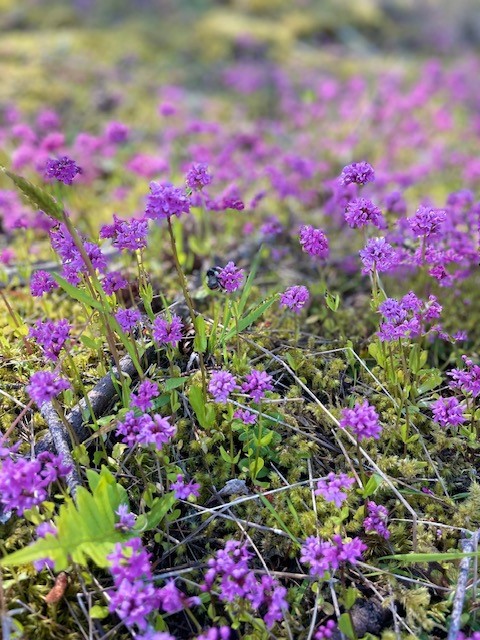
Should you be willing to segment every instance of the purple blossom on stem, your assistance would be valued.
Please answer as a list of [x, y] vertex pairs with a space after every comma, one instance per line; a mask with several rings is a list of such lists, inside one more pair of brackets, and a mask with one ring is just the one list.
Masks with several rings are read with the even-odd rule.
[[347, 491], [355, 482], [354, 478], [350, 478], [346, 473], [336, 474], [332, 472], [324, 479], [320, 479], [317, 484], [317, 488], [315, 491], [315, 495], [320, 495], [328, 502], [333, 502], [338, 509], [341, 506], [347, 497], [346, 489]]
[[363, 551], [367, 550], [367, 546], [357, 537], [350, 540], [342, 540], [339, 535], [334, 535], [331, 541], [325, 541], [315, 536], [308, 537], [302, 547], [300, 561], [310, 565], [310, 575], [321, 577], [328, 571], [330, 572], [337, 569], [342, 562], [349, 562], [355, 564], [362, 556]]
[[115, 512], [119, 517], [119, 521], [115, 524], [115, 528], [125, 532], [133, 528], [135, 524], [136, 517], [129, 509], [128, 505], [122, 503]]
[[43, 452], [36, 458], [32, 460], [27, 460], [23, 458], [13, 459], [7, 455], [0, 459], [0, 502], [6, 511], [15, 511], [18, 515], [22, 515], [24, 511], [45, 501], [48, 497], [48, 487], [54, 482], [66, 476], [70, 472], [70, 467], [64, 464], [61, 456], [56, 456], [48, 452]]
[[147, 203], [145, 212], [146, 218], [157, 219], [164, 219], [169, 218], [173, 215], [179, 217], [184, 213], [190, 213], [190, 203], [188, 198], [184, 191], [168, 183], [160, 184], [156, 182], [150, 182], [150, 193], [147, 198]]
[[182, 474], [178, 474], [175, 482], [171, 484], [171, 490], [173, 490], [177, 499], [181, 499], [186, 500], [192, 495], [197, 498], [200, 493], [200, 484], [193, 481], [188, 482], [190, 483], [185, 483], [184, 478]]
[[48, 179], [56, 179], [67, 185], [71, 185], [76, 175], [82, 172], [82, 169], [78, 166], [74, 160], [64, 155], [62, 158], [56, 159], [48, 159], [45, 170], [45, 177]]
[[129, 282], [125, 279], [119, 271], [113, 271], [105, 275], [102, 281], [102, 285], [104, 290], [107, 295], [112, 295], [114, 292], [127, 287]]
[[304, 252], [308, 253], [308, 254], [322, 259], [327, 257], [329, 253], [329, 246], [327, 238], [323, 231], [321, 229], [317, 229], [310, 225], [305, 225], [300, 228], [300, 243]]
[[230, 372], [221, 370], [223, 371], [216, 371], [212, 373], [208, 388], [209, 392], [214, 398], [215, 402], [222, 403], [226, 403], [227, 400], [230, 394], [238, 388], [238, 386], [235, 377]]
[[449, 384], [450, 388], [455, 389], [461, 389], [466, 394], [471, 393], [474, 398], [480, 395], [480, 366], [473, 363], [473, 361], [464, 354], [461, 359], [465, 362], [466, 369], [453, 369], [446, 374], [453, 379]]
[[440, 397], [431, 405], [434, 421], [442, 427], [446, 428], [450, 426], [455, 426], [466, 422], [466, 418], [463, 414], [463, 409], [456, 397], [444, 398]]
[[131, 400], [130, 402], [131, 406], [139, 409], [144, 412], [150, 410], [153, 406], [153, 399], [159, 395], [158, 384], [150, 380], [146, 379], [141, 382], [137, 390], [136, 394], [131, 394]]
[[259, 403], [264, 396], [266, 391], [269, 391], [273, 389], [272, 382], [272, 377], [264, 371], [252, 370], [246, 377], [244, 382], [241, 388], [243, 392], [250, 395], [254, 402]]
[[120, 326], [123, 332], [127, 333], [132, 331], [132, 330], [137, 324], [141, 318], [141, 312], [137, 309], [131, 308], [127, 309], [121, 308], [115, 313], [115, 318]]
[[100, 238], [113, 238], [112, 245], [120, 249], [132, 251], [144, 249], [147, 245], [148, 225], [148, 220], [131, 218], [127, 220], [121, 220], [114, 214], [114, 223], [111, 225], [104, 225], [100, 230]]
[[297, 285], [288, 288], [281, 296], [280, 301], [280, 305], [288, 308], [296, 313], [300, 313], [300, 312], [308, 301], [310, 297], [309, 291], [305, 286]]
[[58, 360], [58, 356], [70, 334], [71, 327], [65, 318], [56, 322], [51, 320], [41, 321], [37, 321], [34, 326], [30, 328], [29, 334], [43, 349], [45, 357], [53, 361]]
[[444, 210], [429, 208], [431, 207], [420, 206], [413, 217], [408, 220], [409, 226], [413, 233], [416, 237], [428, 237], [437, 235], [442, 225], [446, 219], [446, 213]]
[[350, 429], [359, 441], [371, 437], [375, 439], [379, 439], [382, 429], [380, 424], [378, 415], [373, 407], [366, 400], [362, 403], [356, 403], [354, 409], [346, 408], [342, 409], [342, 418], [340, 421], [340, 428]]
[[248, 410], [238, 409], [233, 415], [234, 418], [240, 420], [246, 425], [252, 425], [256, 423], [257, 419], [257, 415], [253, 413]]
[[174, 579], [167, 581], [165, 586], [156, 591], [160, 601], [160, 607], [167, 613], [174, 613], [183, 609], [192, 607], [191, 606], [200, 604], [200, 598], [196, 596], [192, 597], [188, 597], [176, 587]]
[[244, 273], [243, 269], [237, 268], [234, 263], [235, 262], [230, 261], [219, 271], [218, 275], [218, 279], [222, 287], [229, 293], [233, 292], [240, 288], [243, 282], [244, 278]]
[[366, 532], [370, 533], [374, 532], [385, 539], [389, 539], [390, 535], [390, 532], [387, 527], [388, 513], [387, 509], [383, 505], [378, 505], [373, 501], [368, 501], [367, 506], [367, 517], [364, 519], [363, 526]]
[[174, 348], [182, 338], [183, 323], [180, 317], [175, 314], [173, 314], [170, 322], [160, 317], [155, 318], [153, 326], [153, 337], [157, 342], [165, 344], [171, 344]]
[[51, 274], [43, 270], [40, 270], [33, 273], [31, 277], [30, 284], [30, 291], [33, 297], [42, 297], [46, 293], [48, 293], [57, 288], [58, 288], [58, 284], [51, 275]]
[[146, 630], [148, 625], [147, 618], [154, 611], [158, 610], [160, 602], [159, 594], [152, 581], [152, 574], [149, 554], [145, 551], [139, 538], [135, 538], [123, 544], [117, 543], [112, 554], [106, 557], [111, 563], [110, 570], [114, 580], [113, 589], [108, 591], [110, 612], [115, 613], [128, 625], [137, 625], [141, 631]]
[[378, 272], [383, 272], [389, 270], [397, 264], [397, 256], [393, 247], [383, 238], [376, 237], [368, 240], [366, 246], [359, 252], [363, 265], [362, 273], [366, 274], [375, 270]]
[[204, 163], [194, 163], [187, 173], [186, 177], [186, 181], [187, 187], [194, 191], [199, 191], [212, 182], [212, 176], [208, 170], [208, 164]]
[[352, 163], [344, 167], [341, 173], [339, 180], [340, 184], [344, 186], [353, 183], [362, 185], [375, 180], [375, 174], [372, 166], [367, 161], [361, 161]]
[[117, 425], [117, 434], [123, 437], [123, 442], [131, 447], [137, 444], [144, 446], [152, 444], [160, 451], [165, 443], [166, 445], [175, 434], [176, 430], [175, 426], [171, 425], [168, 419], [156, 414], [153, 417], [145, 413], [137, 417], [133, 411], [129, 411]]
[[369, 200], [363, 198], [359, 198], [349, 202], [346, 207], [345, 212], [345, 219], [349, 226], [353, 228], [361, 228], [369, 224], [371, 224], [380, 229], [386, 228], [386, 225], [381, 210]]
[[238, 598], [248, 600], [255, 611], [264, 606], [267, 610], [263, 618], [270, 629], [275, 622], [282, 619], [284, 610], [288, 609], [288, 604], [285, 598], [286, 594], [286, 589], [280, 585], [277, 581], [269, 576], [263, 576], [260, 583], [248, 566], [248, 562], [252, 555], [239, 541], [228, 540], [224, 549], [220, 549], [215, 556], [208, 561], [209, 568], [205, 576], [205, 581], [202, 587], [202, 591], [209, 591], [213, 588], [215, 581], [219, 580], [219, 599], [224, 602], [233, 602]]
[[29, 385], [26, 388], [29, 395], [39, 407], [44, 403], [49, 401], [56, 397], [61, 391], [71, 388], [70, 383], [65, 379], [49, 371], [38, 371], [31, 376]]

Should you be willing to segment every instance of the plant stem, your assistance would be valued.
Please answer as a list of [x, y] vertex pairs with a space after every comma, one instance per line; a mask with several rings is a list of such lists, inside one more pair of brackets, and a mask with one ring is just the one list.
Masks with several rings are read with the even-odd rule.
[[[188, 286], [185, 275], [181, 266], [178, 255], [176, 241], [174, 235], [170, 216], [168, 219], [168, 227], [170, 238], [174, 263], [179, 279], [182, 290], [195, 330], [196, 330], [196, 316], [193, 303], [188, 288]], [[199, 361], [202, 378], [202, 387], [205, 399], [207, 395], [206, 375], [203, 354], [199, 352]]]

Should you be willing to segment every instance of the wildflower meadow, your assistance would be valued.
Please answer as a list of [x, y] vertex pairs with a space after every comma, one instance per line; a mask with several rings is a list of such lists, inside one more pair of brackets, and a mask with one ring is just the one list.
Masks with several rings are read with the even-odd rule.
[[480, 638], [478, 547], [480, 532], [480, 246], [480, 27], [477, 3], [326, 0], [178, 1], [27, 0], [23, 3], [0, 2], [0, 564], [0, 615], [3, 640], [476, 640]]

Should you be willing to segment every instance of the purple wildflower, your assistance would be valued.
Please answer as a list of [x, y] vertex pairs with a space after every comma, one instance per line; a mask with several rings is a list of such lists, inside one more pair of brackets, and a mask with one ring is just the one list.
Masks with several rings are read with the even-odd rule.
[[127, 333], [132, 331], [132, 330], [137, 324], [141, 318], [141, 312], [137, 309], [131, 308], [127, 309], [121, 308], [115, 313], [115, 318], [120, 326], [123, 332]]
[[321, 258], [326, 258], [329, 253], [329, 246], [327, 238], [321, 229], [317, 229], [310, 225], [305, 225], [300, 228], [300, 243], [304, 252], [308, 253], [309, 255]]
[[82, 169], [70, 157], [64, 156], [59, 159], [48, 159], [45, 170], [45, 177], [48, 179], [56, 179], [68, 185], [71, 185], [76, 175], [82, 172]]
[[175, 482], [171, 484], [171, 488], [175, 493], [175, 498], [186, 500], [192, 495], [195, 497], [198, 497], [200, 492], [200, 484], [193, 481], [188, 482], [190, 483], [185, 483], [184, 478], [182, 474], [178, 474]]
[[377, 310], [383, 315], [386, 320], [397, 323], [401, 322], [405, 319], [407, 315], [407, 311], [404, 307], [401, 302], [393, 298], [388, 298], [380, 304]]
[[442, 427], [445, 428], [462, 424], [466, 421], [462, 407], [459, 402], [455, 397], [444, 398], [440, 397], [431, 405], [434, 421]]
[[51, 360], [56, 361], [60, 352], [69, 336], [71, 328], [67, 320], [63, 319], [56, 322], [51, 320], [43, 321], [37, 321], [34, 326], [30, 328], [29, 334], [43, 349], [45, 357]]
[[153, 399], [159, 395], [158, 384], [150, 380], [146, 379], [141, 382], [137, 390], [136, 394], [131, 394], [131, 406], [135, 407], [145, 412], [149, 410], [153, 407]]
[[151, 416], [144, 414], [142, 421], [141, 429], [139, 434], [138, 441], [140, 445], [147, 446], [151, 444], [154, 445], [157, 450], [161, 450], [164, 444], [168, 444], [174, 436], [176, 432], [176, 427], [170, 423], [169, 419], [158, 414]]
[[363, 198], [359, 198], [349, 202], [346, 207], [345, 214], [345, 219], [351, 228], [361, 228], [369, 224], [371, 224], [381, 229], [385, 228], [385, 222], [381, 210], [369, 200]]
[[148, 226], [148, 222], [145, 218], [141, 219], [132, 218], [127, 220], [121, 220], [114, 214], [114, 223], [110, 225], [104, 225], [100, 230], [100, 238], [113, 238], [112, 245], [120, 249], [132, 251], [144, 249], [147, 245]]
[[342, 418], [340, 422], [340, 427], [350, 429], [359, 441], [363, 439], [372, 437], [375, 439], [379, 439], [382, 429], [379, 419], [374, 407], [369, 404], [367, 400], [363, 403], [356, 403], [354, 409], [344, 408], [342, 411]]
[[109, 143], [116, 144], [121, 144], [125, 143], [128, 139], [129, 134], [129, 130], [128, 126], [120, 122], [116, 121], [112, 121], [106, 124], [105, 131], [105, 137]]
[[233, 415], [234, 418], [240, 420], [246, 425], [252, 425], [256, 423], [257, 419], [257, 415], [253, 413], [248, 410], [238, 409]]
[[230, 628], [226, 626], [219, 627], [221, 628], [213, 627], [204, 630], [200, 635], [196, 636], [195, 640], [229, 640], [230, 636]]
[[344, 167], [341, 173], [339, 180], [340, 184], [344, 186], [353, 183], [362, 185], [375, 180], [375, 174], [372, 166], [367, 161], [361, 161], [352, 163]]
[[135, 524], [136, 517], [129, 509], [128, 505], [122, 503], [115, 512], [119, 517], [119, 521], [115, 524], [115, 528], [125, 532], [133, 528]]
[[374, 532], [385, 539], [390, 538], [390, 532], [387, 527], [388, 511], [384, 506], [378, 505], [373, 501], [368, 501], [367, 506], [368, 515], [364, 520], [363, 524], [364, 530], [368, 533]]
[[[37, 538], [44, 538], [48, 535], [53, 535], [54, 537], [57, 533], [57, 530], [55, 526], [49, 522], [44, 522], [37, 526], [36, 531]], [[33, 561], [33, 566], [37, 572], [47, 568], [50, 569], [54, 569], [55, 562], [48, 557]]]
[[439, 231], [446, 218], [446, 214], [445, 210], [433, 209], [429, 207], [422, 206], [417, 209], [415, 214], [412, 218], [408, 219], [408, 223], [413, 233], [416, 237], [428, 237], [436, 235]]
[[30, 509], [44, 501], [48, 498], [48, 487], [54, 482], [66, 476], [70, 472], [70, 467], [64, 464], [61, 456], [56, 456], [48, 452], [43, 452], [36, 458], [32, 460], [21, 458], [14, 460], [10, 457], [5, 456], [0, 462], [0, 500], [5, 510], [15, 511], [17, 515], [22, 515], [25, 510]]
[[359, 252], [363, 265], [362, 273], [366, 274], [375, 270], [379, 272], [387, 271], [396, 265], [397, 259], [396, 252], [390, 244], [386, 242], [385, 238], [380, 238], [376, 237], [368, 240], [365, 248]]
[[199, 191], [212, 182], [212, 175], [208, 171], [208, 165], [205, 163], [195, 163], [189, 170], [186, 176], [186, 181], [187, 187], [194, 191]]
[[314, 636], [315, 640], [329, 640], [329, 638], [333, 638], [334, 634], [337, 629], [337, 623], [333, 620], [327, 620], [326, 624], [321, 624], [317, 629]]
[[244, 273], [243, 269], [237, 268], [234, 263], [235, 262], [229, 261], [227, 265], [220, 270], [218, 274], [218, 279], [222, 287], [229, 293], [231, 293], [239, 289], [243, 282], [244, 278]]
[[150, 193], [147, 198], [147, 203], [145, 212], [146, 218], [157, 219], [162, 219], [169, 218], [173, 215], [179, 217], [184, 213], [190, 213], [190, 203], [188, 198], [184, 191], [168, 183], [160, 184], [156, 182], [150, 182]]
[[312, 536], [308, 537], [302, 547], [300, 561], [310, 565], [310, 575], [321, 577], [328, 571], [336, 570], [342, 562], [348, 562], [355, 564], [361, 557], [363, 552], [368, 547], [358, 538], [354, 538], [350, 540], [342, 540], [339, 535], [334, 535], [331, 541], [326, 541], [322, 540], [318, 537]]
[[446, 374], [453, 379], [449, 384], [450, 388], [461, 389], [466, 394], [471, 393], [474, 398], [480, 395], [480, 366], [473, 363], [471, 359], [464, 355], [462, 359], [466, 365], [466, 369], [453, 369]]
[[33, 273], [31, 277], [30, 284], [30, 291], [33, 297], [42, 297], [46, 293], [48, 293], [57, 288], [58, 288], [58, 284], [51, 275], [51, 274], [43, 270], [40, 270]]
[[133, 411], [128, 411], [125, 415], [123, 420], [117, 424], [117, 434], [123, 436], [123, 441], [130, 447], [136, 444], [147, 446], [152, 444], [160, 451], [164, 444], [168, 443], [174, 435], [176, 430], [175, 426], [171, 425], [168, 419], [164, 418], [157, 414], [153, 416], [146, 414], [136, 416]]
[[281, 296], [280, 301], [280, 305], [288, 308], [297, 313], [299, 313], [308, 301], [310, 296], [307, 288], [301, 285], [297, 285], [288, 288]]
[[160, 317], [155, 318], [153, 328], [153, 337], [158, 343], [171, 344], [174, 348], [182, 338], [183, 323], [180, 317], [175, 314], [172, 314], [172, 318], [170, 322]]
[[176, 587], [174, 579], [168, 581], [164, 587], [160, 588], [157, 592], [160, 602], [160, 607], [167, 613], [174, 613], [183, 609], [192, 607], [191, 606], [200, 604], [200, 598], [196, 596], [192, 597], [188, 597]]
[[224, 602], [232, 602], [238, 598], [249, 600], [254, 611], [263, 606], [268, 609], [263, 618], [270, 629], [276, 621], [281, 620], [283, 616], [282, 612], [288, 608], [288, 604], [285, 598], [286, 594], [286, 589], [280, 585], [277, 581], [269, 576], [263, 576], [260, 583], [248, 566], [248, 562], [252, 554], [238, 541], [230, 540], [226, 543], [225, 548], [218, 551], [215, 557], [208, 561], [209, 568], [205, 576], [205, 581], [202, 590], [207, 591], [211, 590], [216, 579], [219, 579], [219, 598]]
[[117, 543], [112, 554], [106, 557], [111, 563], [111, 572], [114, 579], [113, 589], [108, 591], [110, 612], [117, 614], [122, 621], [129, 625], [136, 624], [141, 631], [147, 630], [147, 618], [152, 612], [158, 610], [160, 600], [158, 592], [153, 583], [149, 556], [143, 547], [140, 538], [134, 538], [123, 544]]
[[112, 295], [114, 292], [127, 287], [129, 282], [125, 279], [119, 271], [113, 271], [105, 275], [103, 279], [102, 284], [104, 290], [107, 295]]
[[273, 389], [272, 382], [272, 377], [264, 371], [252, 370], [246, 377], [244, 382], [241, 388], [244, 393], [249, 394], [252, 399], [258, 404], [264, 396], [266, 391], [269, 391]]
[[44, 403], [49, 401], [56, 397], [61, 391], [68, 389], [71, 387], [70, 383], [64, 378], [59, 377], [55, 374], [49, 371], [38, 371], [31, 376], [29, 385], [27, 387], [27, 391], [30, 396], [39, 407]]
[[319, 625], [315, 633], [314, 638], [316, 640], [328, 640], [333, 637], [335, 632], [337, 628], [337, 625], [334, 620], [330, 619], [324, 624]]
[[347, 497], [347, 493], [343, 490], [348, 490], [355, 482], [354, 478], [350, 478], [347, 474], [343, 473], [337, 475], [331, 471], [325, 479], [320, 479], [317, 484], [317, 488], [315, 491], [315, 495], [320, 495], [328, 502], [333, 502], [338, 509]]
[[221, 370], [223, 371], [216, 371], [212, 373], [208, 388], [209, 392], [213, 397], [215, 402], [222, 403], [226, 402], [230, 394], [238, 388], [238, 386], [235, 377], [230, 372]]

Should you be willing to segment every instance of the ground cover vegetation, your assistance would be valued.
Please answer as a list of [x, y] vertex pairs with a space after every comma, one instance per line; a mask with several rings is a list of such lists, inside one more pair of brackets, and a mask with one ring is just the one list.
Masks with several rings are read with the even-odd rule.
[[[27, 97], [19, 90], [20, 66], [33, 55], [26, 34], [20, 37], [0, 113], [0, 540], [0, 611], [4, 638], [269, 639], [477, 639], [480, 635], [477, 613], [477, 547], [480, 523], [479, 444], [480, 419], [479, 300], [480, 169], [478, 59], [471, 55], [397, 62], [323, 51], [317, 58], [289, 39], [292, 55], [279, 60], [277, 41], [258, 27], [256, 36], [226, 32], [228, 54], [223, 65], [192, 63], [190, 73], [154, 61], [155, 48], [132, 27], [135, 55], [113, 48], [108, 34], [101, 65], [89, 58], [90, 31], [66, 31], [34, 62], [35, 90]], [[198, 20], [198, 37], [216, 26], [217, 12]], [[51, 87], [43, 79], [56, 68]]]

